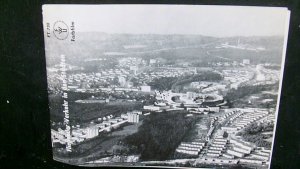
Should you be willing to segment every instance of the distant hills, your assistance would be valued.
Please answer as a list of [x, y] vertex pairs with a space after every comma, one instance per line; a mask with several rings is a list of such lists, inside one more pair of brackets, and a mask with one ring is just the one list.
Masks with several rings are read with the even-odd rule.
[[[274, 36], [270, 37], [231, 37], [221, 38], [198, 35], [169, 35], [147, 34], [110, 34], [98, 32], [76, 32], [76, 41], [72, 42], [68, 39], [63, 41], [53, 38], [48, 40], [46, 51], [47, 53], [47, 66], [53, 66], [59, 62], [59, 56], [65, 53], [68, 63], [78, 66], [88, 66], [83, 64], [83, 60], [97, 60], [101, 61], [101, 58], [114, 59], [114, 60], [120, 57], [140, 57], [149, 59], [152, 58], [160, 58], [175, 62], [180, 60], [196, 62], [225, 61], [221, 58], [228, 58], [228, 60], [240, 60], [246, 58], [250, 59], [254, 62], [265, 62], [280, 63], [283, 43], [283, 37], [278, 37]], [[221, 47], [223, 46], [245, 46], [250, 49], [263, 49], [261, 50], [243, 50], [243, 48], [229, 47]]]

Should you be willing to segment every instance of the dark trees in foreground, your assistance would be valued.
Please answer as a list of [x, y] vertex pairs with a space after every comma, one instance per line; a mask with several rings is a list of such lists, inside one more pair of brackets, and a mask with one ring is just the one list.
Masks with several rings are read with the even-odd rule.
[[[165, 112], [161, 113], [153, 113], [147, 118], [144, 121], [138, 132], [125, 138], [125, 143], [130, 147], [138, 147], [138, 151], [141, 155], [141, 160], [165, 160], [169, 158], [186, 135], [195, 124], [197, 117], [185, 117], [186, 113], [176, 112]], [[132, 153], [137, 153], [136, 151]]]

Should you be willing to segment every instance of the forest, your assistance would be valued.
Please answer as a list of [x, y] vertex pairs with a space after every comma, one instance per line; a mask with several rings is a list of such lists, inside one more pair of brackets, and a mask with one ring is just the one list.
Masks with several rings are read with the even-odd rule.
[[178, 79], [177, 77], [160, 77], [162, 78], [157, 78], [155, 79], [151, 82], [149, 84], [152, 88], [157, 90], [162, 91], [167, 90], [165, 91], [170, 90], [171, 90], [172, 86]]
[[140, 158], [143, 160], [165, 160], [171, 157], [171, 156], [177, 147], [183, 139], [194, 126], [196, 121], [200, 117], [185, 117], [186, 113], [180, 112], [164, 112], [160, 113], [153, 113], [145, 119], [143, 123], [139, 128], [138, 132], [125, 138], [124, 141], [130, 148], [131, 153], [137, 153], [141, 154]]
[[153, 81], [148, 84], [153, 88], [161, 91], [166, 90], [171, 90], [175, 92], [181, 92], [183, 89], [184, 85], [185, 85], [192, 82], [203, 81], [219, 81], [223, 79], [222, 75], [219, 74], [214, 72], [201, 72], [203, 73], [192, 75], [188, 75], [177, 77], [163, 77], [154, 79]]

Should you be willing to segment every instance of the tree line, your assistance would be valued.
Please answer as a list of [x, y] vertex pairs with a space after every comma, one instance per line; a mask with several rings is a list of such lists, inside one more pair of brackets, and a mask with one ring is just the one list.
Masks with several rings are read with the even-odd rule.
[[199, 74], [190, 75], [186, 75], [177, 77], [166, 77], [156, 78], [151, 82], [148, 84], [153, 88], [161, 91], [166, 90], [171, 90], [175, 92], [181, 92], [183, 89], [184, 85], [188, 84], [192, 82], [207, 81], [219, 81], [223, 79], [223, 77], [221, 74], [213, 72], [203, 72]]

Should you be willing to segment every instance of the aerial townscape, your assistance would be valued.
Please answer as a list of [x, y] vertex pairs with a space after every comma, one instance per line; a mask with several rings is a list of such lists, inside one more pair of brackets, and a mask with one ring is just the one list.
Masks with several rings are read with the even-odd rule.
[[49, 49], [57, 49], [47, 59], [47, 69], [50, 113], [51, 117], [51, 135], [54, 159], [60, 161], [83, 166], [123, 165], [128, 166], [208, 167], [221, 167], [260, 168], [264, 169], [269, 168], [276, 123], [276, 116], [281, 73], [282, 37], [272, 36], [235, 37], [221, 38], [196, 35], [177, 35], [85, 33], [77, 32], [77, 43], [69, 47], [58, 49], [55, 42], [49, 42]]

